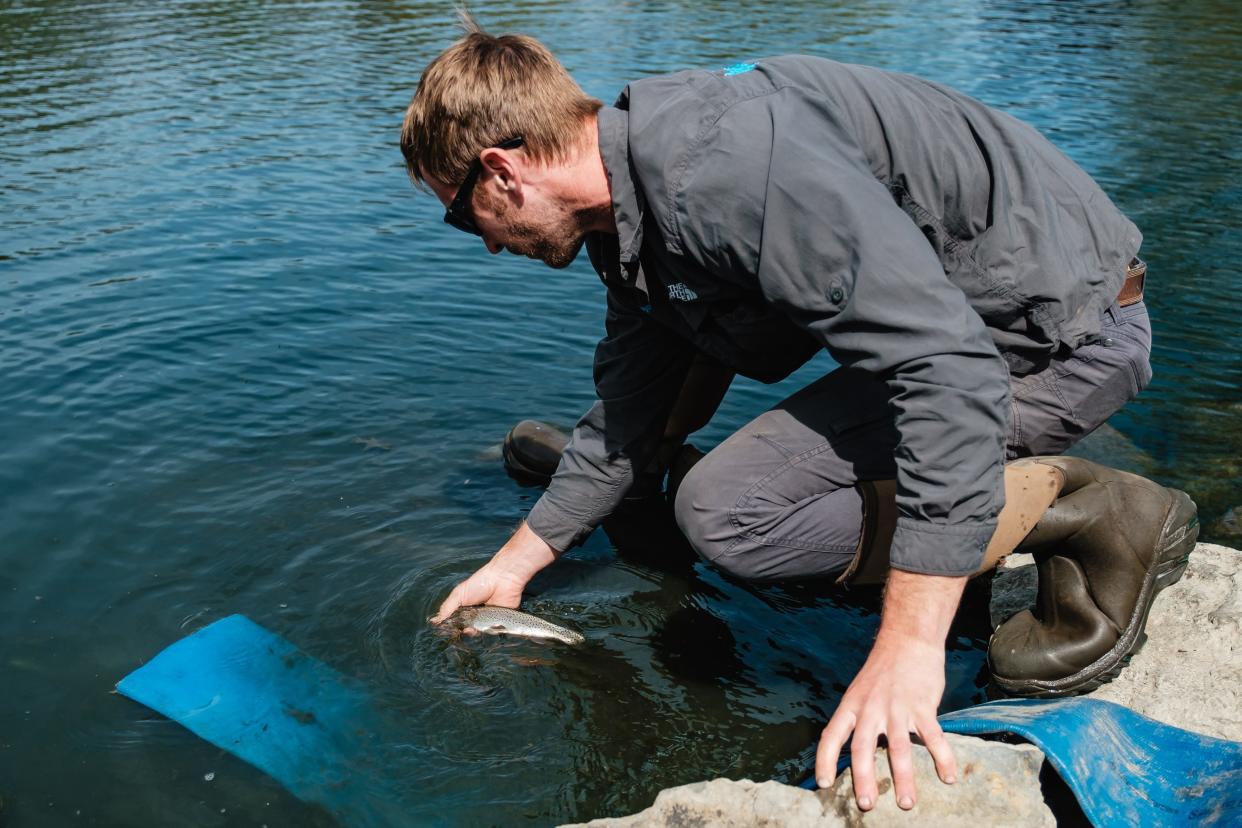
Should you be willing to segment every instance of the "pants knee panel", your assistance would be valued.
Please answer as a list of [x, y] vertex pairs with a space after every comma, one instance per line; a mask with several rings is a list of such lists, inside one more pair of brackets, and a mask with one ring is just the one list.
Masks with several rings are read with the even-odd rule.
[[698, 554], [709, 561], [720, 555], [724, 548], [722, 532], [730, 527], [729, 507], [719, 503], [718, 492], [713, 492], [712, 477], [705, 470], [706, 458], [689, 471], [678, 488], [674, 504], [674, 516], [679, 529]]

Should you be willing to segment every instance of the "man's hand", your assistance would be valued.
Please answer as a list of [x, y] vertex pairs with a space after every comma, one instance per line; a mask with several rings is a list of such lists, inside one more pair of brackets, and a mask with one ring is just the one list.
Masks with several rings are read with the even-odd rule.
[[485, 604], [515, 608], [519, 606], [524, 588], [534, 575], [556, 559], [558, 553], [523, 523], [511, 538], [493, 557], [489, 562], [452, 590], [430, 622], [439, 624], [462, 606]]
[[835, 778], [839, 753], [852, 732], [851, 761], [855, 798], [861, 810], [870, 810], [876, 802], [875, 753], [879, 735], [885, 735], [895, 795], [901, 808], [910, 809], [916, 802], [910, 733], [918, 734], [934, 759], [938, 775], [946, 784], [956, 781], [956, 761], [935, 716], [944, 690], [945, 638], [967, 579], [922, 575], [892, 569], [889, 578], [880, 630], [868, 659], [851, 684], [821, 736], [817, 754], [816, 778], [820, 787], [828, 787]]

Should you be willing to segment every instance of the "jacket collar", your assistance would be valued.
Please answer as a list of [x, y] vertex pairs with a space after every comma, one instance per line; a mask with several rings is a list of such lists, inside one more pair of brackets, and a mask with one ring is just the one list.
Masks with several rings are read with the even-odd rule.
[[[600, 154], [609, 179], [614, 216], [618, 234], [619, 260], [627, 264], [637, 262], [642, 244], [645, 199], [636, 186], [629, 151], [629, 115], [626, 110], [607, 106], [600, 109], [597, 116]], [[635, 268], [625, 268], [631, 275]]]

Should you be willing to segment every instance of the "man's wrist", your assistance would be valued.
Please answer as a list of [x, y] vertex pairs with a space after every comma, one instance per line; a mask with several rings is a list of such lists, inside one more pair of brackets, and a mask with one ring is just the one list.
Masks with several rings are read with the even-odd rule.
[[558, 556], [557, 552], [523, 522], [505, 545], [493, 556], [492, 563], [499, 568], [527, 581], [538, 572], [555, 561]]
[[967, 579], [963, 577], [924, 575], [892, 569], [886, 589], [880, 629], [877, 635], [876, 647], [927, 645], [943, 651], [945, 641]]

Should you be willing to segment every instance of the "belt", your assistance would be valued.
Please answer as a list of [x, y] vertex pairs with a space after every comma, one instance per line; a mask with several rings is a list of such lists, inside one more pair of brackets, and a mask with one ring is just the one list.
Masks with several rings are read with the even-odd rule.
[[1121, 307], [1126, 307], [1137, 303], [1143, 300], [1143, 293], [1147, 263], [1135, 257], [1129, 264], [1123, 286], [1117, 297], [1117, 304]]

